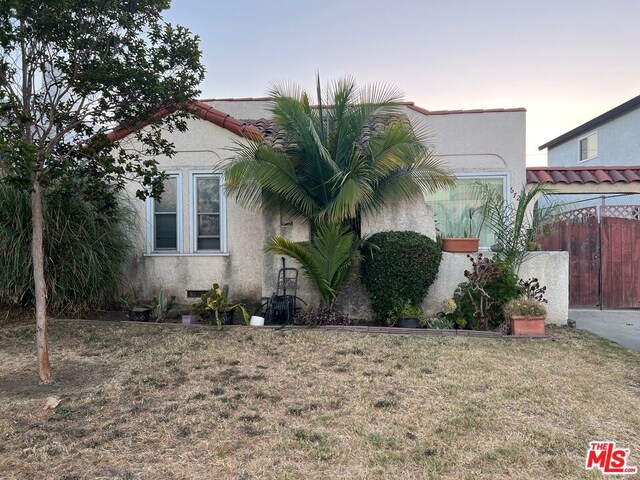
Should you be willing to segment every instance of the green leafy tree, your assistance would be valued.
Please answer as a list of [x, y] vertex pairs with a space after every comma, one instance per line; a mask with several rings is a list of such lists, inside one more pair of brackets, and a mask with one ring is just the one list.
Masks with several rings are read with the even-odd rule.
[[[32, 208], [32, 228], [31, 249], [35, 295], [39, 376], [44, 383], [51, 380], [48, 354], [45, 267], [43, 251], [43, 189], [53, 181], [63, 184], [69, 178], [84, 178], [92, 187], [87, 190], [100, 193], [106, 185], [121, 187], [129, 179], [137, 179], [143, 187], [138, 193], [138, 197], [161, 193], [163, 174], [159, 172], [154, 156], [174, 154], [173, 145], [162, 137], [162, 129], [186, 131], [186, 102], [196, 95], [205, 71], [200, 62], [199, 40], [183, 27], [170, 25], [163, 20], [162, 13], [171, 3], [167, 0], [4, 0], [0, 5], [0, 167], [3, 179], [30, 193]], [[134, 132], [135, 150], [130, 144], [112, 143], [107, 132], [119, 126], [127, 133]], [[166, 117], [155, 115], [161, 110], [175, 113]], [[136, 130], [143, 123], [148, 128]]]
[[323, 96], [319, 81], [315, 100], [301, 88], [291, 84], [273, 87], [269, 94], [272, 101], [272, 118], [277, 134], [278, 142], [254, 141], [238, 147], [235, 157], [225, 172], [228, 191], [242, 204], [251, 208], [263, 208], [295, 218], [304, 218], [310, 222], [313, 230], [322, 223], [350, 224], [358, 235], [361, 215], [373, 213], [402, 201], [415, 198], [422, 193], [453, 185], [454, 181], [428, 145], [426, 132], [413, 128], [407, 119], [400, 114], [401, 96], [396, 89], [383, 84], [359, 88], [351, 77], [332, 82]]
[[354, 233], [350, 232], [348, 226], [328, 225], [321, 225], [309, 242], [294, 242], [279, 236], [274, 237], [266, 248], [267, 252], [288, 256], [296, 260], [300, 263], [304, 273], [312, 280], [318, 289], [323, 306], [331, 308], [344, 282], [351, 272], [359, 255], [360, 242]]

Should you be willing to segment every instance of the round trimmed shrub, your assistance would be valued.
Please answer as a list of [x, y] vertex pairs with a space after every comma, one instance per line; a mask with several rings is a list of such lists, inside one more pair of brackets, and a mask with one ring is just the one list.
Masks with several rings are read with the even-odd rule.
[[371, 236], [364, 247], [361, 269], [361, 276], [369, 295], [374, 321], [383, 322], [397, 309], [408, 302], [419, 306], [431, 285], [435, 281], [442, 256], [440, 245], [429, 237], [413, 231], [390, 231], [377, 233]]

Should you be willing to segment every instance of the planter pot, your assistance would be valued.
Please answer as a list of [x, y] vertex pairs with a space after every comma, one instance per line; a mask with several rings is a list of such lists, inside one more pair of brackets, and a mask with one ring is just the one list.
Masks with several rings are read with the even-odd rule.
[[128, 319], [132, 321], [145, 322], [149, 322], [150, 318], [151, 309], [147, 307], [136, 307], [131, 309], [129, 313]]
[[264, 326], [265, 319], [263, 318], [265, 317], [256, 316], [252, 316], [250, 319], [250, 326]]
[[545, 332], [545, 316], [532, 317], [520, 316], [512, 316], [510, 321], [511, 329], [511, 334], [515, 336], [544, 336]]
[[190, 314], [188, 315], [182, 315], [182, 324], [196, 324], [198, 323], [197, 316], [198, 315]]
[[479, 238], [442, 238], [442, 249], [444, 252], [457, 253], [474, 253], [478, 251], [479, 247]]
[[398, 322], [397, 326], [400, 328], [417, 328], [418, 324], [418, 318], [416, 317], [403, 317], [398, 320]]

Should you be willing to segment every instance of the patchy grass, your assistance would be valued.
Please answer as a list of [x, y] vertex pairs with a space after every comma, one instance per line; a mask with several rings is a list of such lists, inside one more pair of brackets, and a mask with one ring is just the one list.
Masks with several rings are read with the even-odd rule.
[[[526, 341], [374, 335], [321, 331], [259, 331], [244, 329], [215, 330], [126, 324], [55, 323], [51, 327], [52, 362], [56, 384], [41, 387], [33, 371], [35, 362], [32, 326], [10, 325], [0, 328], [0, 470], [3, 478], [111, 479], [200, 478], [249, 479], [412, 478], [490, 479], [593, 478], [582, 467], [589, 440], [610, 439], [631, 450], [631, 464], [640, 466], [640, 356], [583, 332], [554, 328], [548, 341]], [[55, 410], [43, 410], [46, 396], [58, 395], [63, 401]]]

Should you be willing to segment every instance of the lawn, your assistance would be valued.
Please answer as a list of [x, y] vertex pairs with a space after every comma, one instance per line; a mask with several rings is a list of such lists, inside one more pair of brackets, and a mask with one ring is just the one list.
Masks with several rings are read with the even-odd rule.
[[[594, 472], [590, 475], [582, 468], [589, 440], [610, 439], [631, 450], [630, 465], [640, 465], [640, 356], [586, 333], [564, 328], [552, 328], [549, 339], [524, 341], [467, 338], [376, 335], [316, 330], [278, 332], [240, 328], [223, 330], [115, 323], [53, 323], [50, 329], [55, 385], [39, 386], [35, 372], [33, 326], [21, 324], [0, 326], [0, 474], [1, 478], [118, 479], [377, 479], [449, 478], [454, 479], [522, 479], [601, 478]], [[63, 402], [54, 410], [44, 410], [46, 397], [56, 394]]]

